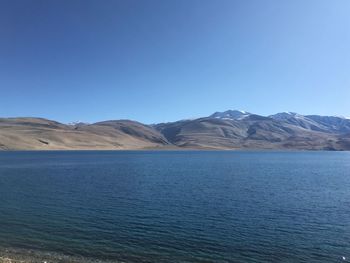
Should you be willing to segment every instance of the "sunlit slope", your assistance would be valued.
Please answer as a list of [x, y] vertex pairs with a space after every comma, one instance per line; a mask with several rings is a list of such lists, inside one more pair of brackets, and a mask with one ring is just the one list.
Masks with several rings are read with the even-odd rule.
[[164, 136], [152, 128], [133, 121], [113, 121], [89, 125], [82, 125], [74, 126], [66, 125], [53, 121], [37, 118], [12, 118], [8, 119], [0, 119], [0, 149], [19, 150], [70, 150], [119, 149], [132, 149], [157, 148], [169, 145]]
[[0, 149], [7, 150], [108, 150], [139, 149], [272, 149], [305, 150], [350, 150], [350, 120], [345, 118], [317, 116], [315, 115], [305, 116], [288, 113], [278, 114], [267, 117], [245, 112], [229, 111], [231, 112], [216, 113], [208, 117], [153, 125], [146, 125], [135, 121], [125, 120], [117, 120], [105, 121], [92, 124], [84, 124], [66, 125], [58, 122], [40, 118], [6, 118], [0, 119]]

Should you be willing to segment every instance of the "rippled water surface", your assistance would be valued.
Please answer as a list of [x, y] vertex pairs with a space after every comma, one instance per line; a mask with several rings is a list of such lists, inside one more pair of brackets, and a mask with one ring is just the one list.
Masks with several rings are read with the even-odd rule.
[[137, 262], [344, 262], [341, 257], [350, 258], [350, 153], [345, 152], [155, 152], [0, 152], [0, 248], [21, 249], [47, 253], [55, 253], [69, 257], [83, 257], [94, 260]]

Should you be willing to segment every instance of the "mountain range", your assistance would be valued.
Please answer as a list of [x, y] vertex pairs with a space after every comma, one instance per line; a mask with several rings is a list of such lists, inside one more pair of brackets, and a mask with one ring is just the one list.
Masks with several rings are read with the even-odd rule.
[[312, 150], [350, 150], [350, 119], [336, 116], [304, 115], [291, 112], [285, 112], [267, 116], [263, 116], [243, 111], [230, 110], [222, 112], [216, 112], [209, 116], [195, 119], [149, 125], [129, 120], [114, 120], [99, 122], [91, 124], [80, 122], [65, 124], [41, 118], [0, 118], [0, 149], [5, 150], [105, 150], [150, 149], [225, 149], [230, 150], [239, 149]]

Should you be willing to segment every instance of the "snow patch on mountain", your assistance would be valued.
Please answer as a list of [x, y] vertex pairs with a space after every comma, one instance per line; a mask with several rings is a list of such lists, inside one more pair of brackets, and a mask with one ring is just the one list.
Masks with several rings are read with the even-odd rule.
[[67, 123], [67, 125], [72, 126], [83, 125], [87, 125], [91, 124], [86, 122], [80, 121], [75, 121]]
[[209, 117], [213, 118], [231, 120], [241, 120], [251, 115], [251, 113], [241, 110], [226, 110], [228, 111], [220, 112], [216, 112], [213, 114], [209, 116]]

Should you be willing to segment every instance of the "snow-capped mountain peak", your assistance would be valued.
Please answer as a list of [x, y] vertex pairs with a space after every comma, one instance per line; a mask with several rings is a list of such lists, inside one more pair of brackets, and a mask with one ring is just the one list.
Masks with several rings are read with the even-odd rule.
[[303, 118], [304, 116], [295, 112], [279, 112], [281, 113], [277, 113], [273, 115], [271, 115], [268, 117], [278, 120], [286, 120], [292, 118]]
[[243, 119], [248, 116], [252, 114], [251, 113], [241, 110], [226, 110], [228, 111], [220, 112], [216, 112], [208, 117], [222, 119], [239, 120]]
[[88, 125], [89, 123], [81, 121], [74, 121], [66, 124], [70, 126], [84, 125]]

